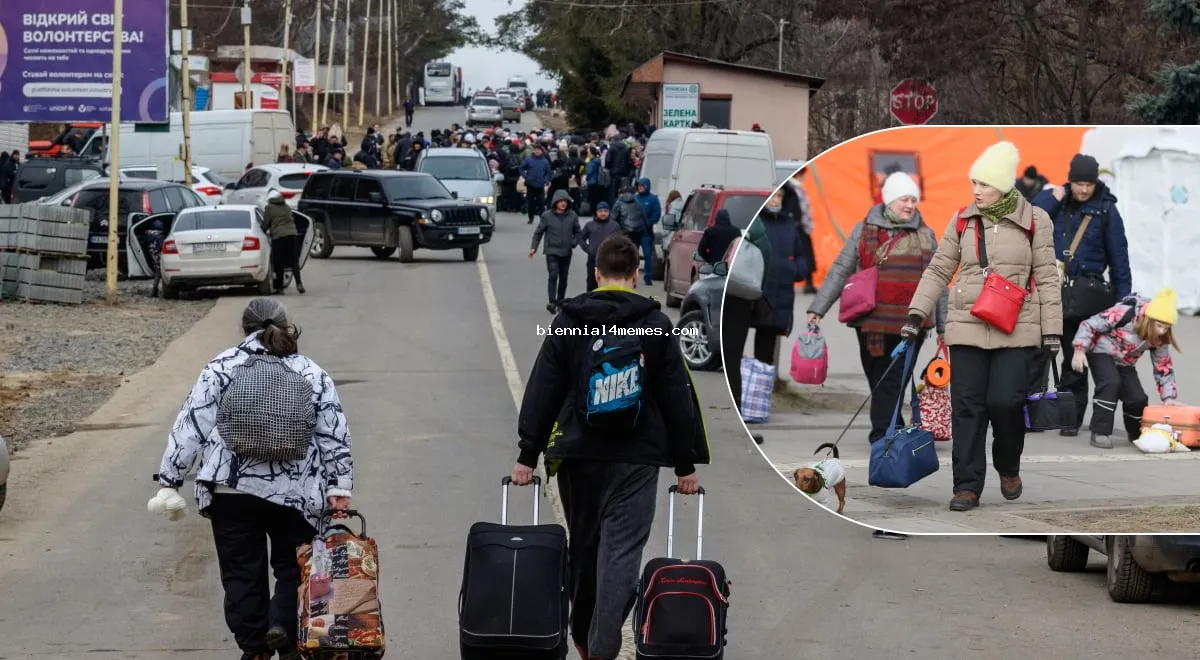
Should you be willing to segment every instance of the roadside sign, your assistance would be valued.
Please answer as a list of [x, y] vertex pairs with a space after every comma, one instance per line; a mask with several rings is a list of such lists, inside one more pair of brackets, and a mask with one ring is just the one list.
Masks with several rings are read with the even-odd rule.
[[932, 84], [921, 82], [911, 79], [904, 79], [891, 90], [890, 97], [890, 114], [903, 125], [922, 125], [927, 123], [938, 113], [938, 95]]
[[294, 88], [295, 92], [300, 93], [312, 93], [316, 91], [316, 64], [314, 59], [298, 59], [293, 62]]
[[662, 88], [662, 107], [659, 128], [679, 127], [687, 128], [699, 120], [700, 86], [695, 83], [663, 83]]

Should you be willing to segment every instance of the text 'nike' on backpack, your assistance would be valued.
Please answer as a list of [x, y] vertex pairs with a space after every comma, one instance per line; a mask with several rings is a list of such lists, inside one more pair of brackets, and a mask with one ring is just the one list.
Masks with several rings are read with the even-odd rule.
[[583, 396], [580, 405], [580, 413], [586, 425], [598, 430], [613, 431], [630, 431], [634, 429], [640, 415], [645, 382], [645, 357], [641, 342], [636, 336], [622, 337], [607, 334], [594, 340], [586, 357], [583, 374], [586, 380], [580, 390]]
[[245, 458], [270, 461], [299, 461], [306, 457], [313, 440], [316, 424], [316, 411], [313, 401], [314, 391], [312, 385], [303, 375], [288, 367], [280, 357], [262, 353], [252, 353], [245, 362], [234, 369], [232, 379], [219, 404], [217, 414], [217, 428], [226, 446], [234, 453]]

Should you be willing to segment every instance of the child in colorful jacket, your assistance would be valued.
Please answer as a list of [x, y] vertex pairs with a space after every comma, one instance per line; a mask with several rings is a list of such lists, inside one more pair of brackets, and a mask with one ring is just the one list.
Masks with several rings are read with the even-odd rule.
[[1113, 448], [1110, 436], [1113, 432], [1116, 404], [1121, 401], [1126, 431], [1131, 442], [1140, 436], [1143, 411], [1148, 404], [1148, 399], [1136, 371], [1136, 362], [1149, 348], [1151, 356], [1154, 378], [1164, 405], [1177, 405], [1177, 389], [1170, 348], [1180, 349], [1172, 329], [1178, 318], [1175, 292], [1164, 288], [1151, 299], [1132, 296], [1083, 322], [1073, 340], [1075, 351], [1070, 367], [1077, 372], [1083, 372], [1086, 364], [1091, 370], [1095, 383], [1095, 390], [1090, 428], [1090, 445], [1099, 448]]

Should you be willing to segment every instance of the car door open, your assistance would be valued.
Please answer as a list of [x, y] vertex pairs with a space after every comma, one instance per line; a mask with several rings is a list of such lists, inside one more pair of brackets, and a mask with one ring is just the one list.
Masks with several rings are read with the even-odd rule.
[[[164, 213], [147, 216], [142, 214], [130, 214], [125, 246], [128, 277], [132, 279], [147, 279], [153, 277], [157, 268], [157, 252], [163, 239], [169, 234], [175, 218], [175, 213]], [[156, 220], [161, 225], [156, 229], [154, 225]]]
[[303, 269], [310, 255], [315, 235], [315, 225], [310, 217], [297, 211], [292, 212], [293, 219], [302, 242], [300, 247], [299, 258], [299, 267]]

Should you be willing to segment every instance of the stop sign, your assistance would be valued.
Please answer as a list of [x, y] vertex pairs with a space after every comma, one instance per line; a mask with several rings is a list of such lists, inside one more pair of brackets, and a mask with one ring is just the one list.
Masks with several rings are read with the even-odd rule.
[[890, 114], [903, 125], [920, 125], [928, 123], [938, 112], [938, 99], [936, 91], [932, 85], [911, 79], [904, 79], [890, 91]]

